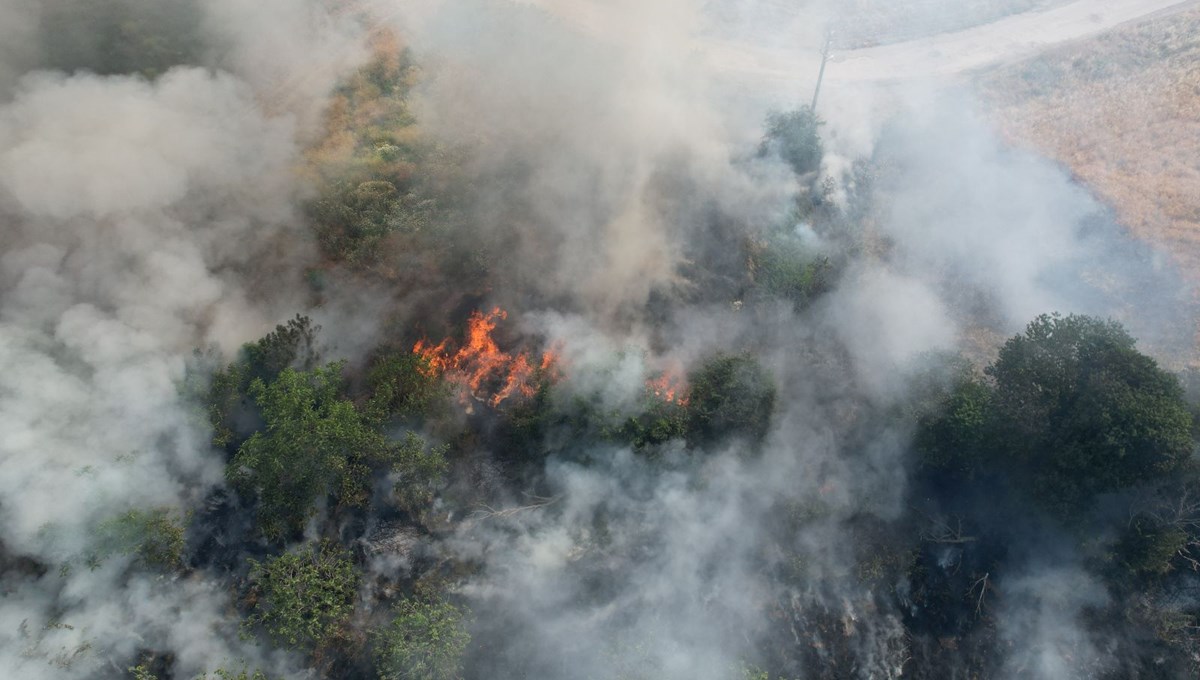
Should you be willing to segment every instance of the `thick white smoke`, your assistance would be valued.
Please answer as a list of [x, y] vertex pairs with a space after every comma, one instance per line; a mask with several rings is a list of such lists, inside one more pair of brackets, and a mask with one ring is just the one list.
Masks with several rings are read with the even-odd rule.
[[[26, 42], [5, 42], [0, 113], [0, 365], [5, 377], [0, 393], [0, 538], [6, 566], [6, 597], [0, 607], [0, 664], [13, 678], [119, 677], [140, 650], [173, 650], [179, 678], [245, 661], [286, 669], [285, 659], [263, 660], [264, 652], [241, 642], [224, 585], [201, 574], [174, 579], [129, 574], [129, 558], [115, 555], [96, 563], [98, 526], [127, 511], [167, 508], [181, 518], [223, 479], [224, 460], [210, 448], [208, 428], [183, 395], [187, 359], [195, 348], [216, 345], [230, 350], [260, 334], [287, 306], [308, 242], [294, 206], [307, 189], [297, 181], [298, 141], [341, 69], [361, 55], [351, 35], [314, 2], [277, 5], [221, 3], [208, 8], [210, 22], [231, 51], [219, 58], [234, 72], [179, 65], [151, 82], [139, 76], [23, 72], [38, 65], [37, 5], [2, 7], [0, 25]], [[266, 289], [253, 285], [260, 269], [280, 276]], [[22, 572], [18, 557], [47, 565]]]
[[[461, 2], [367, 3], [405, 32], [426, 68], [413, 104], [425, 132], [443, 143], [467, 146], [472, 237], [503, 244], [504, 268], [490, 294], [529, 312], [520, 321], [557, 348], [568, 373], [561, 390], [626, 414], [642, 396], [646, 374], [683, 370], [719, 352], [755, 351], [779, 388], [771, 427], [759, 452], [737, 438], [703, 452], [669, 447], [653, 462], [619, 446], [561, 452], [544, 465], [548, 497], [522, 513], [464, 522], [444, 549], [480, 567], [460, 588], [477, 609], [481, 638], [506, 643], [496, 666], [550, 678], [648, 677], [722, 680], [735, 676], [771, 626], [787, 627], [797, 646], [835, 665], [840, 643], [856, 650], [859, 677], [899, 677], [906, 657], [904, 628], [864, 574], [866, 533], [906, 513], [910, 422], [896, 415], [928, 353], [962, 348], [964, 331], [976, 325], [1009, 334], [1038, 312], [1124, 313], [1133, 327], [1153, 330], [1163, 318], [1116, 295], [1169, 280], [1153, 263], [1127, 260], [1111, 234], [1088, 227], [1100, 208], [1060, 167], [1004, 148], [962, 95], [901, 97], [900, 106], [875, 91], [833, 92], [824, 134], [837, 154], [822, 170], [846, 203], [855, 199], [845, 173], [852, 155], [901, 166], [871, 205], [862, 232], [812, 236], [852, 245], [853, 259], [825, 299], [801, 312], [789, 304], [744, 305], [736, 297], [650, 315], [650, 302], [699, 294], [681, 273], [703, 245], [731, 252], [787, 219], [800, 185], [783, 163], [751, 157], [767, 106], [796, 106], [811, 90], [758, 74], [741, 100], [729, 62], [731, 42], [774, 29], [773, 46], [800, 52], [820, 45], [829, 3], [777, 22], [779, 3], [615, 2], [602, 11], [582, 0], [564, 18], [553, 3]], [[202, 65], [174, 67], [156, 78], [38, 71], [37, 5], [11, 1], [0, 9], [0, 540], [8, 596], [0, 602], [0, 666], [30, 679], [114, 676], [141, 650], [172, 650], [177, 678], [243, 659], [288, 673], [296, 662], [240, 642], [224, 583], [204, 573], [170, 580], [131, 574], [127, 557], [88, 564], [98, 525], [130, 509], [193, 510], [222, 479], [224, 460], [209, 448], [207, 428], [181, 395], [191, 351], [213, 344], [230, 351], [304, 305], [297, 292], [310, 238], [295, 206], [310, 192], [295, 172], [332, 86], [364, 56], [362, 29], [324, 3], [222, 0], [204, 5]], [[1101, 656], [1081, 623], [1081, 611], [1105, 600], [1099, 586], [1080, 570], [1032, 565], [1003, 589], [1002, 634], [1024, 649], [1010, 660], [1013, 672], [1062, 679], [1071, 655]], [[382, 315], [382, 293], [366, 287], [334, 296], [315, 317], [334, 321], [343, 351], [360, 354], [374, 334], [344, 320]], [[728, 242], [711, 244], [706, 221], [714, 211], [727, 219]], [[614, 588], [596, 574], [606, 570], [624, 577]], [[1089, 283], [1098, 264], [1106, 269], [1105, 286]], [[732, 14], [739, 30], [715, 31]], [[21, 556], [53, 568], [22, 567]]]

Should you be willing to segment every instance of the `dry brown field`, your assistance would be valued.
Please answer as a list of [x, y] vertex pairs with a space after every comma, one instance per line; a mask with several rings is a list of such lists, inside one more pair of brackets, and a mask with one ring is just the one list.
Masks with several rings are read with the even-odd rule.
[[1114, 209], [1120, 221], [1138, 237], [1154, 242], [1171, 255], [1200, 292], [1200, 9], [1193, 9], [1123, 27], [1093, 39], [1060, 47], [1023, 62], [993, 69], [980, 75], [977, 82], [997, 124], [1011, 142], [1034, 149], [1061, 162], [1083, 183]]

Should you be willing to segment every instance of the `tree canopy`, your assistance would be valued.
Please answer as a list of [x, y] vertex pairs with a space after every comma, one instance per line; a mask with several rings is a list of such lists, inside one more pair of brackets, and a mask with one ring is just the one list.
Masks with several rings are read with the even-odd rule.
[[252, 615], [247, 618], [247, 623], [264, 627], [271, 637], [294, 647], [316, 647], [329, 639], [353, 611], [358, 577], [350, 554], [333, 544], [308, 545], [298, 551], [281, 554], [262, 562], [251, 560], [250, 576], [255, 595]]
[[805, 107], [793, 111], [771, 114], [767, 120], [766, 132], [760, 146], [760, 155], [774, 154], [789, 165], [797, 175], [804, 175], [819, 169], [823, 154], [823, 146], [818, 132], [821, 122], [812, 109]]
[[1031, 471], [1034, 490], [1070, 505], [1081, 503], [1093, 495], [1139, 484], [1179, 469], [1192, 450], [1191, 417], [1177, 378], [1159, 368], [1154, 360], [1136, 350], [1133, 338], [1117, 323], [1084, 316], [1042, 315], [1029, 324], [1025, 332], [1007, 341], [987, 373], [994, 381], [997, 415], [1006, 430], [1004, 441], [1012, 456]]
[[270, 384], [256, 378], [249, 391], [262, 412], [265, 428], [253, 434], [240, 448], [228, 468], [228, 477], [240, 488], [259, 497], [259, 523], [266, 535], [275, 539], [300, 530], [325, 496], [332, 496], [337, 504], [360, 507], [370, 499], [372, 473], [398, 466], [417, 471], [423, 481], [441, 471], [440, 451], [425, 452], [419, 438], [409, 438], [397, 444], [375, 429], [350, 401], [340, 396], [342, 364], [336, 363], [306, 371], [285, 369]]
[[374, 642], [378, 673], [381, 680], [456, 680], [461, 677], [462, 656], [471, 638], [465, 627], [465, 614], [462, 609], [442, 600], [427, 600], [407, 597], [396, 605], [394, 618], [386, 627], [376, 632]]
[[1178, 380], [1136, 349], [1134, 340], [1118, 323], [1085, 316], [1041, 315], [1003, 345], [995, 362], [984, 370], [988, 382], [972, 378], [958, 381], [945, 399], [938, 415], [924, 423], [917, 440], [928, 464], [968, 472], [985, 468], [1003, 471], [1041, 503], [1068, 514], [1084, 507], [1093, 496], [1157, 480], [1180, 468], [1192, 453], [1192, 418]]
[[756, 440], [766, 435], [775, 402], [776, 388], [771, 377], [753, 357], [747, 354], [721, 354], [710, 359], [689, 376], [690, 387], [688, 409], [689, 419], [688, 436], [696, 441], [713, 440], [732, 435], [744, 435]]

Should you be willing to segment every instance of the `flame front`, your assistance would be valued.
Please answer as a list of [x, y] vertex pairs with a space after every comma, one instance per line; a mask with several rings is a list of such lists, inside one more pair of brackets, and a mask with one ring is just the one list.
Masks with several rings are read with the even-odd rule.
[[689, 401], [685, 384], [683, 379], [677, 375], [667, 371], [660, 376], [647, 382], [647, 389], [654, 397], [671, 404], [676, 404], [680, 406], [687, 406]]
[[[545, 352], [538, 366], [531, 363], [527, 352], [511, 355], [501, 350], [491, 335], [498, 322], [507, 318], [507, 312], [497, 307], [486, 315], [478, 311], [472, 313], [469, 319], [465, 343], [456, 351], [451, 351], [449, 338], [434, 346], [421, 339], [414, 345], [413, 352], [427, 359], [431, 369], [460, 387], [460, 398], [465, 405], [471, 397], [486, 402], [495, 407], [515, 394], [527, 398], [536, 395], [538, 378], [552, 369], [556, 362], [554, 353]], [[489, 398], [484, 393], [490, 390], [495, 390]]]

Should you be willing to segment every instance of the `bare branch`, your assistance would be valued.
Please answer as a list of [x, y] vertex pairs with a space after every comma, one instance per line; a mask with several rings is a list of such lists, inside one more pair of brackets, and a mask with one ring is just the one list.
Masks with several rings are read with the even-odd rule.
[[977, 618], [981, 615], [985, 596], [990, 586], [990, 572], [983, 575], [980, 579], [976, 580], [968, 591], [968, 595], [972, 594], [979, 587], [979, 594], [975, 610]]

